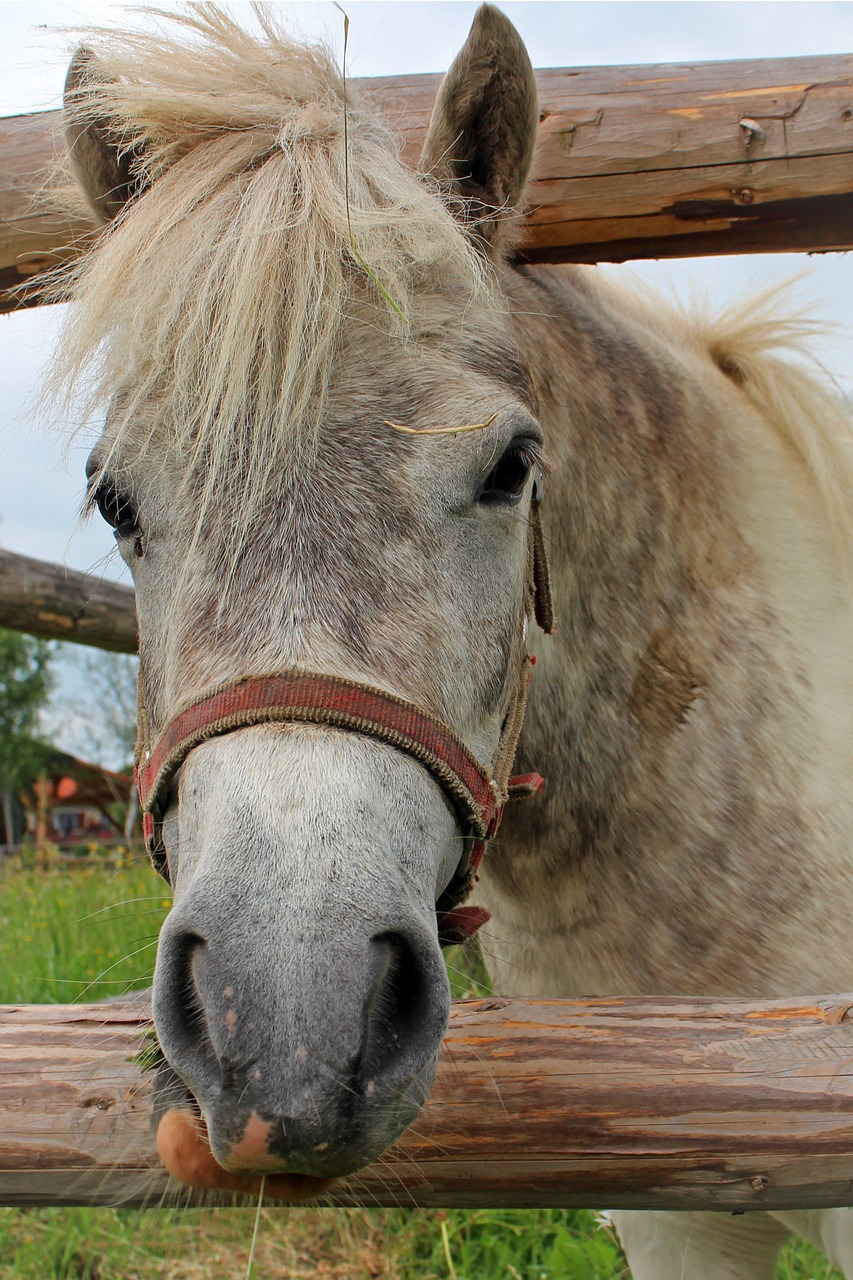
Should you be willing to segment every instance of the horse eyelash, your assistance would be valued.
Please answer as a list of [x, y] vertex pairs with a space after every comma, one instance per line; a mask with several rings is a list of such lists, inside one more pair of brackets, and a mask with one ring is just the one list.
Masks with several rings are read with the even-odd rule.
[[492, 465], [492, 471], [499, 466], [503, 458], [510, 454], [515, 454], [532, 473], [538, 472], [543, 478], [547, 476], [551, 468], [549, 461], [544, 454], [542, 447], [539, 442], [531, 439], [524, 439], [512, 443], [497, 457]]
[[80, 519], [84, 521], [89, 520], [98, 509], [98, 496], [103, 486], [112, 484], [102, 473], [98, 472], [89, 480], [80, 513]]
[[97, 482], [93, 480], [87, 486], [87, 490], [80, 509], [79, 518], [81, 522], [85, 522], [91, 519], [97, 507], [96, 497], [98, 486]]
[[530, 440], [526, 440], [510, 446], [510, 450], [518, 454], [531, 470], [537, 469], [546, 476], [550, 468], [541, 448], [537, 442]]

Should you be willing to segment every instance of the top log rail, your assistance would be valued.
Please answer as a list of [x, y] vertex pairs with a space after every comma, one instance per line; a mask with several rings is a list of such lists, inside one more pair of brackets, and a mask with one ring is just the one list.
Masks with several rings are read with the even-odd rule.
[[[532, 183], [521, 253], [530, 262], [589, 262], [747, 252], [844, 250], [853, 247], [853, 55], [646, 66], [541, 70], [537, 73], [541, 110], [537, 175]], [[49, 212], [38, 197], [46, 172], [61, 146], [61, 113], [51, 112], [0, 119], [0, 311], [37, 300], [16, 289], [41, 270], [70, 258], [92, 233], [92, 224]], [[357, 81], [402, 135], [406, 159], [416, 164], [440, 76], [422, 75]]]

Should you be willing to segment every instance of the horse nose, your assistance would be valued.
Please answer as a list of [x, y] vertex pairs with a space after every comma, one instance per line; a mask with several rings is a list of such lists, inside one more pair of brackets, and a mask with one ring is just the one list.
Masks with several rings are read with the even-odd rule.
[[[241, 931], [205, 927], [197, 910], [177, 907], [164, 925], [154, 982], [154, 1023], [166, 1061], [199, 1105], [209, 1158], [202, 1162], [207, 1170], [220, 1168], [232, 1175], [288, 1173], [323, 1178], [342, 1176], [364, 1166], [386, 1149], [416, 1116], [431, 1085], [449, 1008], [449, 988], [438, 943], [417, 919], [366, 930], [360, 940], [318, 925], [313, 946], [272, 962], [263, 947], [253, 953]], [[169, 1147], [170, 1107], [162, 1104], [163, 1150]]]
[[[376, 1090], [410, 1074], [423, 1057], [423, 1047], [443, 1028], [444, 1008], [436, 1009], [430, 961], [434, 959], [403, 932], [389, 931], [376, 934], [368, 943], [366, 970], [361, 979], [352, 971], [339, 975], [342, 987], [350, 986], [353, 999], [362, 1001], [360, 1045], [352, 1045], [337, 1070], [344, 1073], [345, 1087], [371, 1096]], [[196, 928], [167, 926], [160, 939], [154, 1014], [159, 1037], [169, 1060], [194, 1088], [227, 1090], [244, 1084], [235, 1078], [232, 1055], [224, 1049], [235, 1038], [239, 1043], [238, 1017], [226, 966], [220, 964], [205, 935]]]
[[[430, 971], [414, 941], [401, 932], [383, 932], [370, 939], [365, 973], [355, 989], [365, 992], [361, 1013], [360, 1045], [354, 1054], [343, 1053], [339, 1065], [332, 1065], [338, 1101], [329, 1098], [326, 1084], [320, 1081], [311, 1106], [299, 1114], [280, 1112], [262, 1116], [255, 1110], [241, 1110], [234, 1139], [222, 1144], [219, 1157], [224, 1168], [231, 1171], [256, 1173], [296, 1168], [312, 1174], [328, 1173], [327, 1160], [337, 1158], [332, 1150], [338, 1124], [327, 1133], [320, 1115], [330, 1107], [339, 1119], [351, 1112], [354, 1099], [360, 1097], [368, 1107], [381, 1106], [411, 1082], [423, 1065], [424, 1044], [433, 1045], [443, 1029], [443, 1011], [437, 1020], [435, 1002], [430, 997]], [[249, 1107], [257, 1105], [256, 1091], [239, 1081]], [[307, 1151], [311, 1152], [310, 1163], [306, 1164]]]
[[232, 932], [205, 928], [198, 911], [178, 907], [163, 926], [154, 985], [154, 1021], [166, 1061], [200, 1105], [217, 1162], [235, 1172], [269, 1172], [280, 1169], [318, 1176], [336, 1176], [365, 1164], [391, 1142], [414, 1117], [428, 1092], [447, 1018], [449, 994], [441, 951], [418, 922], [399, 921], [365, 932], [361, 940], [318, 931], [315, 948], [293, 963], [270, 967]]

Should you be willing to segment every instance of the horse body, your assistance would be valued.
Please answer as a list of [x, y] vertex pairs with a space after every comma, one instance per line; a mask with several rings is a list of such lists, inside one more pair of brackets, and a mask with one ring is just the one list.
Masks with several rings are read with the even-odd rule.
[[[518, 763], [547, 773], [547, 792], [507, 818], [485, 861], [477, 894], [494, 915], [483, 944], [498, 989], [553, 998], [585, 993], [791, 994], [850, 985], [851, 826], [846, 474], [831, 396], [776, 354], [796, 341], [797, 325], [769, 320], [774, 301], [714, 325], [614, 288], [593, 269], [510, 267], [506, 259], [538, 122], [533, 74], [518, 36], [498, 12], [484, 7], [440, 92], [423, 155], [428, 184], [399, 164], [389, 135], [352, 104], [345, 132], [343, 87], [327, 58], [288, 44], [268, 22], [263, 46], [211, 8], [186, 21], [202, 51], [144, 38], [76, 58], [70, 77], [72, 159], [90, 204], [110, 227], [79, 275], [80, 314], [59, 361], [62, 378], [99, 364], [94, 391], [109, 402], [106, 429], [90, 460], [92, 499], [114, 527], [137, 584], [145, 730], [215, 686], [292, 667], [362, 681], [419, 704], [452, 728], [481, 761], [494, 760], [524, 642], [532, 474], [547, 463], [547, 531], [561, 629], [541, 644]], [[378, 1155], [413, 1118], [431, 1082], [450, 1000], [436, 934], [435, 904], [460, 862], [461, 836], [447, 799], [416, 760], [376, 741], [314, 725], [257, 725], [199, 745], [183, 763], [163, 824], [176, 902], [161, 936], [154, 996], [156, 1029], [169, 1064], [158, 1087], [161, 1152], [188, 1181], [251, 1186], [243, 1175], [266, 1173], [282, 1195], [307, 1194]], [[682, 1274], [691, 1233], [707, 1276], [762, 1276], [783, 1229], [758, 1218], [720, 1230], [687, 1216], [629, 1216], [620, 1223], [637, 1277]], [[202, 1177], [183, 1160], [172, 1117], [198, 1105], [210, 1140]]]
[[[493, 913], [482, 946], [497, 990], [545, 998], [600, 994], [778, 995], [846, 987], [853, 957], [850, 928], [853, 741], [853, 671], [849, 658], [851, 598], [844, 568], [850, 535], [837, 408], [812, 378], [778, 360], [798, 326], [772, 314], [775, 297], [712, 322], [604, 286], [592, 268], [514, 271], [504, 282], [520, 349], [530, 360], [552, 464], [548, 479], [552, 571], [560, 619], [558, 634], [542, 643], [519, 755], [522, 768], [536, 762], [548, 773], [548, 788], [535, 809], [511, 812], [482, 872], [478, 895]], [[708, 1213], [613, 1213], [635, 1280], [769, 1280], [789, 1229], [808, 1237], [853, 1276], [853, 1210], [832, 1210], [726, 1218]]]
[[[500, 990], [529, 995], [674, 991], [700, 995], [767, 995], [842, 988], [850, 971], [853, 948], [847, 917], [851, 883], [851, 673], [846, 644], [851, 612], [833, 516], [833, 500], [792, 438], [792, 403], [767, 404], [779, 364], [773, 348], [786, 334], [761, 305], [715, 328], [600, 285], [593, 268], [514, 271], [507, 283], [516, 337], [534, 372], [551, 465], [547, 483], [553, 572], [561, 622], [556, 636], [542, 642], [518, 761], [523, 768], [539, 762], [549, 788], [535, 807], [511, 813], [482, 874], [481, 896], [494, 915], [483, 941]], [[818, 427], [810, 441], [831, 474], [844, 464]], [[821, 406], [823, 393], [800, 371], [800, 392]]]

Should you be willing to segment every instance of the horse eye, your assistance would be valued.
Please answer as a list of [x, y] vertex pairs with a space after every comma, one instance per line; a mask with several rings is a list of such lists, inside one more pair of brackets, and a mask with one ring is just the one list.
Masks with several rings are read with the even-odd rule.
[[109, 480], [103, 479], [97, 487], [91, 499], [106, 522], [113, 527], [117, 536], [122, 539], [139, 536], [138, 517], [135, 506], [129, 497], [115, 488]]
[[532, 468], [540, 463], [537, 451], [531, 443], [515, 443], [509, 447], [500, 460], [487, 477], [478, 497], [478, 501], [486, 505], [500, 506], [513, 505], [521, 500]]

